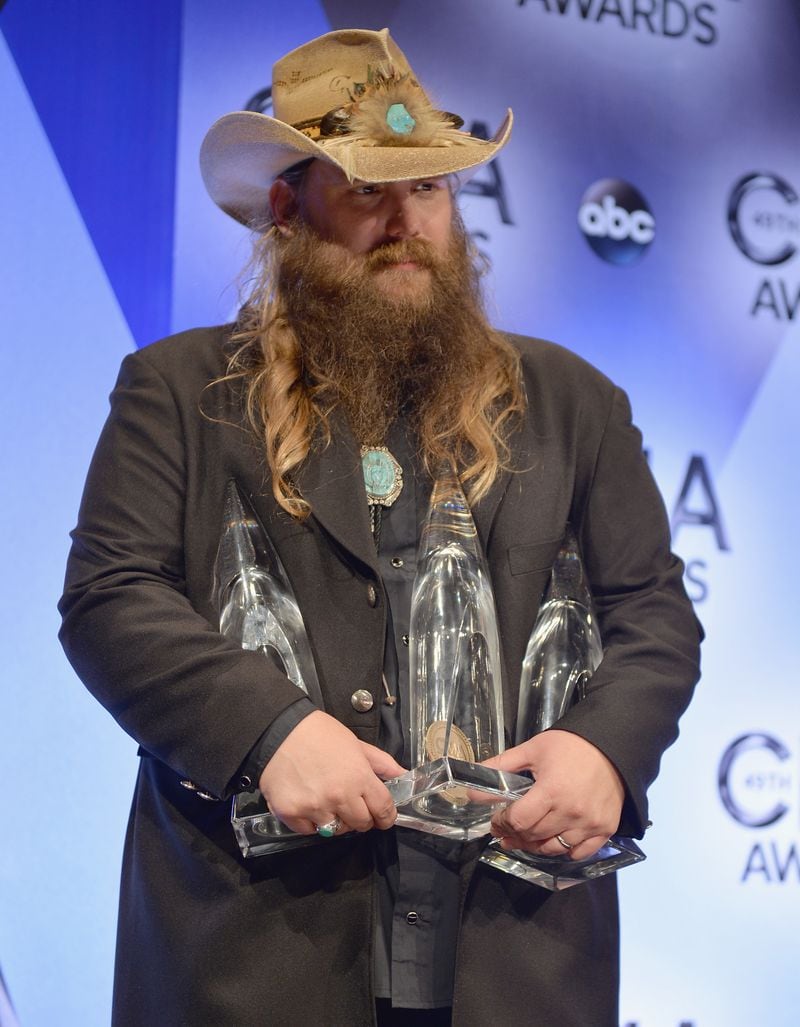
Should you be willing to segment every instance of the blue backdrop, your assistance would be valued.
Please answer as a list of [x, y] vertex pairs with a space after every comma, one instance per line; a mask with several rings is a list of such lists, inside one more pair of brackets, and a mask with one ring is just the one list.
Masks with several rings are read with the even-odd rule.
[[[800, 488], [795, 442], [800, 430], [800, 28], [797, 0], [648, 0], [439, 0], [297, 0], [291, 5], [262, 1], [165, 0], [145, 5], [8, 0], [0, 14], [1, 325], [11, 376], [2, 454], [4, 680], [0, 710], [3, 844], [0, 851], [0, 966], [20, 1024], [89, 1027], [108, 1022], [120, 853], [135, 769], [135, 748], [77, 682], [58, 648], [56, 603], [82, 482], [122, 355], [173, 330], [228, 319], [237, 303], [236, 276], [249, 251], [248, 235], [207, 200], [196, 165], [200, 140], [217, 115], [261, 101], [276, 57], [329, 28], [389, 26], [433, 96], [478, 131], [494, 132], [509, 105], [517, 118], [512, 143], [461, 195], [466, 222], [491, 263], [490, 306], [498, 326], [555, 339], [586, 356], [628, 390], [673, 521], [676, 548], [687, 562], [687, 585], [708, 631], [703, 682], [652, 794], [655, 824], [644, 841], [649, 861], [620, 875], [623, 911], [623, 1023], [641, 1027], [795, 1025], [800, 1015], [800, 980], [792, 954], [800, 903], [800, 720], [796, 692], [796, 557], [789, 545]], [[0, 1025], [14, 1022], [0, 990]]]

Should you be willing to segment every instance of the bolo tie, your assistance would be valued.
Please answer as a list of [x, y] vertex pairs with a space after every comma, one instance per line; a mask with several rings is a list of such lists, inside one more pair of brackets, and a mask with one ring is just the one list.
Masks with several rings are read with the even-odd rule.
[[[400, 495], [403, 487], [403, 472], [400, 464], [386, 446], [361, 446], [361, 461], [370, 519], [370, 526], [376, 550], [380, 551], [380, 540], [383, 510], [391, 507]], [[397, 700], [390, 690], [384, 673], [381, 680], [385, 692], [384, 705], [394, 706]]]
[[361, 446], [361, 460], [370, 518], [370, 526], [376, 548], [379, 552], [382, 516], [383, 510], [391, 507], [400, 495], [403, 487], [403, 472], [399, 463], [386, 446]]

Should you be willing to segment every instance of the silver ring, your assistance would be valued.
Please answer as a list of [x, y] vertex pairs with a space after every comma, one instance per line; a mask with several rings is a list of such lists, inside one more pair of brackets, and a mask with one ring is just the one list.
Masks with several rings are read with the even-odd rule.
[[316, 830], [319, 835], [324, 838], [330, 838], [334, 837], [342, 825], [342, 821], [338, 817], [334, 817], [334, 819], [326, 824], [316, 825]]
[[555, 838], [565, 850], [570, 850], [573, 846], [569, 843], [558, 833]]

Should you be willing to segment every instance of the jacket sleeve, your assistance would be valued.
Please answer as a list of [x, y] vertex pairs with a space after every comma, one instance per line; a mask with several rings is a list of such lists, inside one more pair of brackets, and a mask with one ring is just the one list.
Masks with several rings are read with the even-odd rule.
[[[60, 639], [74, 668], [88, 688], [124, 728], [148, 752], [214, 795], [222, 796], [236, 787], [235, 776], [254, 744], [278, 715], [304, 694], [258, 653], [245, 651], [216, 631], [216, 624], [196, 610], [186, 595], [185, 535], [194, 515], [186, 501], [187, 447], [197, 441], [197, 399], [182, 405], [145, 349], [125, 358], [111, 400], [111, 411], [91, 462], [67, 566], [65, 588], [59, 607], [63, 620]], [[214, 557], [213, 542], [208, 551], [209, 563]]]
[[628, 399], [620, 389], [614, 389], [610, 408], [586, 485], [577, 484], [573, 515], [594, 597], [604, 649], [603, 660], [590, 681], [585, 699], [573, 706], [556, 726], [578, 733], [596, 745], [616, 766], [628, 788], [621, 830], [640, 838], [648, 824], [646, 791], [658, 773], [662, 753], [678, 737], [678, 720], [688, 704], [699, 675], [699, 645], [703, 634], [682, 584], [683, 564], [670, 550], [670, 532], [664, 505], [642, 451], [640, 432], [632, 425]]

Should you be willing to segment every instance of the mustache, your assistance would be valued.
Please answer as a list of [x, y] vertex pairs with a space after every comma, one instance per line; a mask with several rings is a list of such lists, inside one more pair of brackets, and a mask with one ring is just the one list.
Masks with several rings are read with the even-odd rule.
[[400, 263], [412, 262], [425, 269], [432, 270], [438, 267], [441, 261], [431, 244], [424, 240], [412, 239], [399, 240], [379, 245], [363, 256], [364, 266], [367, 271], [372, 271], [384, 269]]

